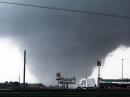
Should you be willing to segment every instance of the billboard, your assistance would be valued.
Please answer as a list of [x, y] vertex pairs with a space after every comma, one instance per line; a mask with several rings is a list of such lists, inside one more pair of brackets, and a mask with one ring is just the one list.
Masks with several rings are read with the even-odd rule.
[[61, 84], [75, 84], [76, 82], [76, 78], [74, 77], [72, 78], [62, 78], [60, 81]]

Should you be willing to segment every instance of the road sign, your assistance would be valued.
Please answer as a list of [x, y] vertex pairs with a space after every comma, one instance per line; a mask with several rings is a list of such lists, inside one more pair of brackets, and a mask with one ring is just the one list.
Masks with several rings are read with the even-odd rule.
[[97, 61], [97, 66], [101, 66], [101, 61]]
[[60, 78], [61, 77], [61, 73], [58, 72], [56, 75], [57, 78]]

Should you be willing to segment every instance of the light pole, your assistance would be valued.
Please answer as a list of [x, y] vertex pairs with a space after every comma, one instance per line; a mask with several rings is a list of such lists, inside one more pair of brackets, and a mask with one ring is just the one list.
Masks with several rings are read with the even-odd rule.
[[26, 50], [24, 50], [24, 64], [23, 77], [23, 87], [25, 87], [25, 78], [26, 66]]
[[97, 61], [98, 71], [98, 83], [99, 85], [100, 73], [101, 61]]
[[122, 80], [123, 78], [123, 63], [124, 59], [122, 59]]

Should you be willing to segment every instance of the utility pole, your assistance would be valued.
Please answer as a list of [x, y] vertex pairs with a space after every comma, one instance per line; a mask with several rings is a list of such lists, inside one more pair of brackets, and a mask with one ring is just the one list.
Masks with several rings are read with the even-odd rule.
[[23, 78], [23, 87], [25, 87], [25, 78], [26, 66], [26, 50], [24, 50], [24, 65]]
[[124, 67], [123, 69], [123, 63], [124, 59], [122, 59], [122, 80], [123, 78], [123, 71]]

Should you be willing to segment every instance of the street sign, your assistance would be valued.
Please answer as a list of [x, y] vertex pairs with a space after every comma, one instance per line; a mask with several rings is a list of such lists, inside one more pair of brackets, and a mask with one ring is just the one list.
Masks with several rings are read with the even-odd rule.
[[58, 72], [56, 75], [57, 78], [60, 78], [61, 77], [61, 73]]
[[101, 61], [97, 61], [97, 66], [101, 66]]

